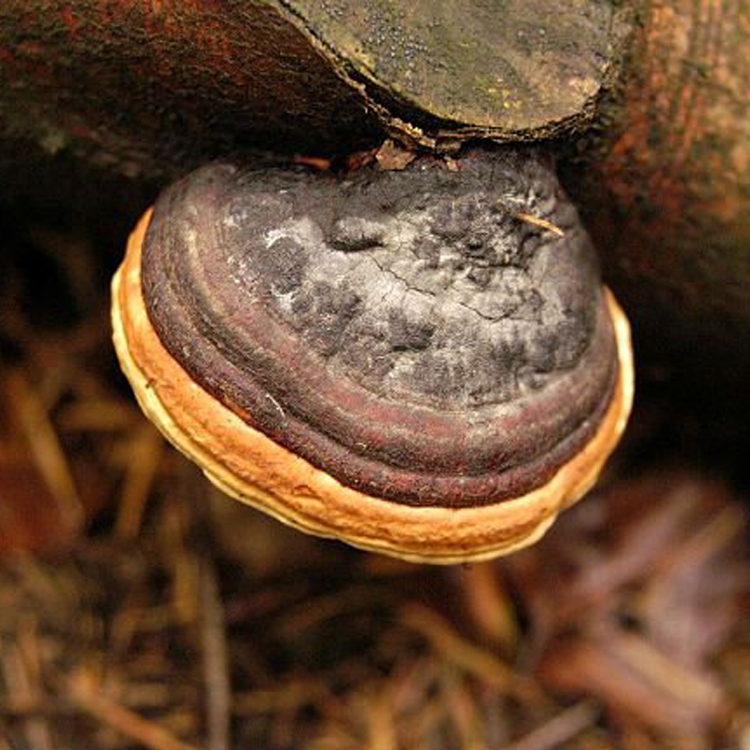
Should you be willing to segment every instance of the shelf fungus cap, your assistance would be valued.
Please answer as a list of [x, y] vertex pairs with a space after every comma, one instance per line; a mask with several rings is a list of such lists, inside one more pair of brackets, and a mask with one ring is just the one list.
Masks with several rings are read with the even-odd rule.
[[252, 168], [216, 163], [200, 169], [167, 189], [131, 234], [125, 259], [113, 282], [114, 337], [120, 361], [145, 412], [177, 448], [197, 462], [220, 489], [302, 530], [415, 561], [446, 563], [487, 559], [537, 541], [558, 514], [589, 490], [624, 429], [632, 401], [633, 379], [628, 323], [609, 291], [601, 284], [595, 252], [550, 169], [532, 151], [471, 150], [455, 161], [420, 155], [403, 170], [384, 171], [370, 165], [341, 175], [289, 165]]

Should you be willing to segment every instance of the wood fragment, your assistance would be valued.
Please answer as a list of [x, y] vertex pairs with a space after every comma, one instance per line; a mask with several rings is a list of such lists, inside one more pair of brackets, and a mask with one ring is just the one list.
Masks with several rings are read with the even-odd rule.
[[459, 171], [459, 162], [451, 157], [447, 155], [443, 157], [444, 164], [445, 162], [446, 168], [450, 171], [455, 172]]
[[415, 152], [404, 148], [404, 147], [392, 140], [387, 140], [382, 145], [375, 153], [375, 158], [377, 162], [378, 166], [381, 170], [403, 170], [417, 157]]

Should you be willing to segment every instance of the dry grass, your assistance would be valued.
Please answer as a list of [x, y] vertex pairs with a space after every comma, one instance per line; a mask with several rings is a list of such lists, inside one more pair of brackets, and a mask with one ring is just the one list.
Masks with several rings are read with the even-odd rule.
[[[439, 570], [401, 563], [304, 537], [216, 495], [196, 470], [167, 448], [137, 410], [115, 367], [106, 322], [106, 294], [87, 298], [85, 313], [62, 326], [36, 320], [25, 295], [25, 271], [11, 268], [5, 275], [0, 339], [7, 353], [0, 371], [0, 750], [167, 750], [251, 748], [266, 750], [493, 750], [710, 748], [750, 746], [750, 581], [746, 501], [692, 469], [667, 469], [660, 454], [636, 466], [626, 447], [601, 490], [563, 518], [543, 543], [504, 562]], [[95, 277], [93, 254], [81, 246], [54, 256], [63, 282], [74, 290], [89, 288], [75, 279]], [[40, 251], [51, 253], [57, 241], [47, 235]], [[43, 308], [55, 301], [42, 297], [33, 303]]]

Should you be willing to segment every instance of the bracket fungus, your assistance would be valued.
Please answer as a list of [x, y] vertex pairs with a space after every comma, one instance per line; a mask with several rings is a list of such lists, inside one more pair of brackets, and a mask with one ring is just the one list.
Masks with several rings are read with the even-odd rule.
[[289, 164], [249, 167], [218, 163], [200, 169], [168, 188], [132, 233], [124, 262], [113, 282], [114, 337], [120, 361], [145, 412], [175, 446], [198, 463], [220, 489], [300, 529], [406, 559], [440, 564], [485, 559], [526, 546], [541, 536], [559, 512], [589, 490], [625, 427], [632, 399], [633, 379], [628, 323], [609, 291], [601, 284], [595, 252], [549, 166], [531, 150], [474, 149], [449, 162], [431, 154], [416, 157], [402, 170], [387, 171], [370, 164], [338, 175]]

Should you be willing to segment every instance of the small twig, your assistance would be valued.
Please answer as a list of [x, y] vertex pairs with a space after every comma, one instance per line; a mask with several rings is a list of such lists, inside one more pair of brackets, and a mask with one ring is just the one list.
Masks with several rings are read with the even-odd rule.
[[526, 223], [534, 225], [547, 230], [561, 237], [565, 235], [564, 231], [553, 223], [526, 213], [517, 213], [516, 216], [517, 219]]
[[119, 539], [132, 539], [138, 534], [149, 494], [160, 465], [163, 448], [163, 441], [159, 434], [148, 425], [143, 429], [139, 430], [130, 450], [129, 462], [119, 505], [115, 531]]
[[319, 171], [326, 171], [330, 169], [331, 165], [331, 160], [321, 157], [301, 155], [300, 153], [293, 156], [292, 161], [295, 164], [306, 166]]
[[293, 639], [306, 632], [311, 632], [325, 622], [337, 616], [348, 615], [391, 600], [392, 594], [386, 587], [364, 583], [340, 588], [333, 593], [326, 593], [288, 608], [288, 613], [279, 625], [277, 634], [285, 638]]
[[401, 621], [407, 626], [423, 635], [436, 650], [459, 667], [499, 690], [509, 694], [515, 694], [527, 701], [538, 699], [538, 693], [531, 682], [525, 680], [490, 651], [477, 646], [462, 638], [442, 616], [424, 606], [410, 603], [401, 610]]
[[475, 624], [487, 641], [500, 648], [504, 654], [512, 654], [518, 639], [518, 631], [512, 599], [505, 590], [497, 565], [493, 562], [484, 562], [470, 566], [461, 572], [463, 585], [462, 590], [466, 600], [468, 610]]
[[230, 739], [231, 686], [228, 667], [228, 658], [224, 614], [213, 563], [205, 554], [201, 562], [200, 585], [201, 611], [201, 632], [204, 678], [206, 689], [208, 740], [208, 750], [229, 750]]
[[70, 692], [72, 700], [84, 711], [116, 731], [150, 750], [198, 750], [198, 748], [179, 739], [162, 726], [147, 720], [136, 713], [105, 696], [92, 676], [84, 671], [80, 671], [70, 679]]
[[[229, 750], [230, 744], [231, 718], [233, 696], [229, 668], [229, 659], [226, 635], [226, 618], [211, 550], [210, 537], [211, 520], [208, 511], [207, 499], [208, 483], [195, 467], [186, 462], [181, 462], [182, 485], [187, 502], [182, 508], [190, 511], [190, 523], [183, 527], [181, 536], [183, 542], [190, 530], [187, 526], [192, 525], [194, 534], [191, 546], [197, 554], [197, 614], [202, 650], [202, 661], [206, 703], [206, 716], [209, 750]], [[183, 543], [182, 551], [186, 549]]]
[[[38, 661], [38, 646], [36, 642], [36, 628], [35, 624], [24, 630], [23, 642], [19, 646], [8, 649], [0, 656], [0, 665], [2, 669], [3, 677], [9, 693], [22, 703], [32, 704], [42, 702], [38, 683], [40, 668]], [[31, 747], [41, 750], [52, 750], [54, 746], [50, 729], [45, 716], [31, 714], [24, 716], [24, 733]]]
[[[200, 610], [200, 565], [194, 549], [194, 541], [190, 537], [195, 527], [195, 519], [200, 517], [196, 510], [201, 507], [199, 503], [181, 502], [178, 496], [169, 496], [161, 509], [162, 520], [159, 527], [159, 531], [164, 543], [164, 554], [168, 565], [171, 581], [171, 605], [178, 622], [194, 624], [198, 621]], [[180, 484], [184, 491], [184, 497], [189, 500], [197, 487], [202, 487], [205, 480], [197, 467], [184, 460], [180, 460], [179, 467]]]
[[0, 719], [5, 718], [13, 720], [26, 720], [32, 718], [42, 718], [54, 720], [73, 715], [80, 711], [76, 707], [57, 699], [45, 695], [36, 697], [32, 700], [25, 698], [0, 698]]
[[62, 519], [67, 530], [77, 530], [82, 526], [84, 518], [84, 506], [76, 487], [67, 457], [59, 441], [44, 404], [24, 374], [19, 369], [6, 375], [7, 391], [6, 395], [16, 412], [17, 417], [26, 436], [28, 444], [36, 464], [58, 506]]
[[597, 718], [598, 711], [590, 702], [581, 702], [562, 712], [549, 721], [518, 740], [506, 746], [503, 750], [551, 750], [558, 748], [584, 730], [593, 725]]
[[280, 683], [272, 688], [253, 690], [233, 695], [233, 712], [238, 715], [271, 713], [277, 710], [296, 710], [309, 706], [317, 706], [329, 698], [325, 685], [314, 680], [292, 679]]
[[397, 744], [394, 726], [392, 703], [392, 697], [389, 690], [380, 690], [379, 694], [370, 696], [364, 707], [363, 718], [366, 726], [367, 738], [365, 746], [368, 750], [396, 750]]
[[476, 702], [470, 694], [467, 688], [467, 679], [453, 670], [444, 670], [440, 685], [441, 693], [444, 697], [444, 702], [457, 734], [460, 739], [460, 745], [463, 750], [487, 750], [487, 746], [482, 736], [481, 720], [478, 714]]

